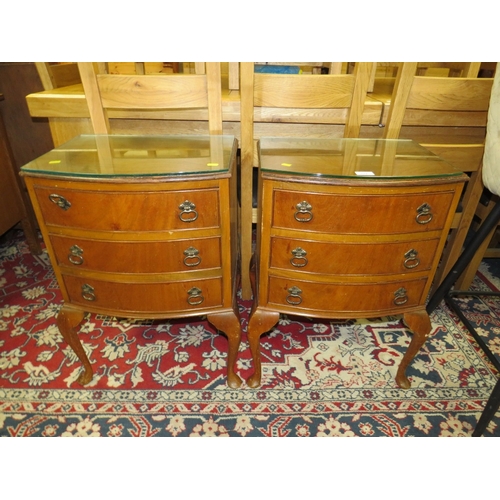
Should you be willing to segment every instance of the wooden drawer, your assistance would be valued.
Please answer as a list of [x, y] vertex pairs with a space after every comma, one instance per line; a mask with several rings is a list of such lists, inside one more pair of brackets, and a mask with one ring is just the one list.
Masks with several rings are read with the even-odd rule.
[[[192, 191], [134, 192], [98, 192], [67, 189], [63, 187], [52, 188], [36, 186], [35, 191], [46, 224], [100, 231], [122, 231], [126, 232], [176, 230], [220, 227], [220, 222], [218, 189], [209, 189]], [[186, 200], [195, 206], [179, 208]]]
[[[443, 229], [450, 207], [454, 197], [454, 192], [407, 193], [382, 195], [364, 194], [354, 195], [313, 193], [283, 190], [274, 190], [272, 226], [276, 228], [295, 229], [305, 231], [342, 234], [390, 234], [422, 232]], [[426, 206], [430, 207], [431, 216], [425, 213]], [[297, 206], [303, 202], [302, 213]]]
[[[120, 282], [110, 282], [91, 278], [63, 275], [63, 281], [72, 304], [79, 305], [90, 311], [94, 310], [113, 311], [136, 314], [145, 313], [161, 313], [167, 316], [177, 313], [208, 309], [222, 306], [222, 282], [221, 278], [175, 282], [155, 283]], [[199, 289], [199, 293], [195, 293], [195, 289]]]
[[[427, 282], [427, 279], [408, 280], [392, 282], [370, 283], [347, 283], [327, 284], [300, 280], [280, 278], [271, 276], [269, 279], [268, 306], [275, 306], [280, 310], [292, 313], [294, 308], [302, 314], [309, 312], [315, 315], [326, 314], [330, 317], [338, 313], [338, 317], [364, 317], [373, 315], [394, 314], [422, 304], [425, 299], [422, 294]], [[298, 291], [292, 288], [297, 287]]]
[[50, 239], [59, 265], [104, 272], [123, 273], [161, 273], [220, 268], [221, 263], [220, 237], [169, 241], [111, 241], [84, 239], [51, 234]]
[[323, 242], [307, 240], [273, 237], [271, 241], [270, 268], [293, 270], [309, 273], [340, 275], [384, 275], [427, 271], [431, 269], [439, 242], [439, 238], [415, 241], [372, 243], [347, 243]]

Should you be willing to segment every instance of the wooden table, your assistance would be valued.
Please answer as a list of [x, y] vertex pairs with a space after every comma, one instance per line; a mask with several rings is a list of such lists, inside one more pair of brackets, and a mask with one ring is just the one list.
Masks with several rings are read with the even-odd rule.
[[431, 326], [425, 303], [448, 233], [467, 176], [414, 142], [401, 140], [335, 139], [328, 140], [263, 138], [260, 142], [259, 208], [256, 251], [253, 258], [253, 286], [254, 306], [249, 320], [248, 335], [255, 371], [247, 382], [251, 388], [261, 384], [260, 337], [277, 324], [280, 313], [325, 318], [372, 318], [401, 314], [414, 336], [397, 370], [396, 381], [401, 388], [411, 387], [405, 371], [429, 335]]
[[233, 136], [81, 136], [25, 165], [22, 170], [64, 301], [56, 322], [63, 336], [85, 367], [78, 380], [83, 385], [92, 379], [92, 368], [76, 332], [86, 312], [133, 318], [168, 318], [206, 315], [209, 322], [226, 334], [229, 340], [227, 373], [229, 387], [238, 387], [242, 382], [234, 370], [241, 332], [236, 296], [238, 248], [236, 229], [236, 142]]

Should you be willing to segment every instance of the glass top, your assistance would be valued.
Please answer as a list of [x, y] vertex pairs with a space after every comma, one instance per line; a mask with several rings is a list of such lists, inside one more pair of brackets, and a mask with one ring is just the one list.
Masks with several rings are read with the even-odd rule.
[[410, 140], [356, 139], [304, 139], [282, 138], [261, 138], [260, 143], [260, 166], [263, 171], [303, 176], [379, 179], [384, 178], [413, 178], [462, 175], [462, 171], [457, 169], [447, 162], [418, 144]]
[[117, 177], [128, 176], [132, 177], [168, 175], [178, 176], [221, 173], [229, 171], [234, 141], [234, 136], [210, 135], [201, 136], [175, 135], [162, 136], [158, 135], [82, 135], [71, 140], [23, 166], [21, 170], [27, 172], [80, 177]]

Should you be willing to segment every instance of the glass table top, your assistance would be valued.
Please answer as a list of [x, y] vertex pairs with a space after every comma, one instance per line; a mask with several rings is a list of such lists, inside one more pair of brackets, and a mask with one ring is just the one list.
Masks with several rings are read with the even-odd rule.
[[411, 140], [357, 139], [305, 139], [283, 138], [262, 138], [259, 145], [260, 151], [260, 167], [263, 172], [271, 172], [292, 175], [332, 178], [339, 177], [374, 179], [387, 178], [416, 178], [442, 176], [461, 176], [462, 172], [443, 159]]
[[196, 136], [180, 135], [81, 135], [56, 148], [23, 166], [21, 170], [26, 172], [81, 177], [116, 177], [129, 176], [133, 177], [166, 175], [177, 176], [223, 173], [229, 171], [232, 151], [235, 145], [233, 136], [213, 135]]

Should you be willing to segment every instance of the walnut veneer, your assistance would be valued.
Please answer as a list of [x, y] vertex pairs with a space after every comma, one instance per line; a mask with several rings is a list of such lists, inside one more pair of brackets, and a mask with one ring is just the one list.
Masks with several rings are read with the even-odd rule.
[[280, 313], [327, 318], [370, 318], [401, 314], [414, 336], [397, 370], [396, 381], [401, 388], [411, 387], [405, 371], [431, 332], [431, 324], [425, 309], [425, 303], [463, 186], [467, 177], [436, 156], [411, 141], [355, 139], [313, 140], [260, 139], [260, 152], [259, 208], [256, 251], [253, 260], [253, 289], [255, 300], [248, 327], [248, 335], [255, 371], [247, 382], [250, 387], [257, 387], [261, 384], [260, 336], [271, 329], [278, 321]]
[[205, 315], [216, 328], [226, 333], [229, 342], [227, 374], [229, 387], [238, 387], [242, 382], [234, 370], [241, 334], [239, 314], [236, 302], [236, 277], [238, 250], [236, 228], [236, 177], [234, 173], [236, 157], [236, 140], [227, 136], [81, 136], [26, 165], [22, 170], [64, 300], [57, 322], [63, 336], [86, 368], [77, 381], [86, 385], [92, 378], [92, 368], [76, 333], [86, 311], [122, 317], [165, 318]]

